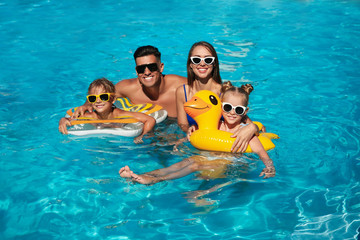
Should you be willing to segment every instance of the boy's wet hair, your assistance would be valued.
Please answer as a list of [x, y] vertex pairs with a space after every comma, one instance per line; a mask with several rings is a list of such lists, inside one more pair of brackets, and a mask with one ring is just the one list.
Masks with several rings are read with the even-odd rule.
[[150, 55], [154, 55], [160, 62], [161, 58], [161, 54], [158, 49], [158, 48], [155, 47], [150, 45], [146, 45], [148, 46], [144, 46], [137, 48], [137, 49], [134, 53], [134, 58], [136, 61], [136, 58]]
[[115, 93], [115, 87], [113, 83], [107, 79], [105, 78], [100, 78], [95, 80], [89, 85], [88, 92], [89, 94], [90, 92], [90, 90], [97, 87], [103, 87], [106, 93]]
[[249, 97], [250, 93], [254, 90], [254, 88], [251, 84], [247, 84], [240, 86], [242, 87], [237, 87], [233, 86], [231, 82], [229, 81], [227, 82], [225, 82], [222, 86], [221, 92], [222, 94], [222, 98], [224, 98], [225, 94], [229, 92], [241, 93], [242, 94], [245, 96], [246, 103], [246, 107], [248, 105]]

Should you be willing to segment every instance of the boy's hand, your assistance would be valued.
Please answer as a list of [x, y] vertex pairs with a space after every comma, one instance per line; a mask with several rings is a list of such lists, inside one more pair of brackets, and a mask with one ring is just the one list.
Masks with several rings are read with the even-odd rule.
[[68, 134], [67, 127], [67, 126], [71, 126], [71, 123], [69, 119], [67, 118], [61, 118], [59, 122], [59, 132], [63, 133], [64, 134]]
[[142, 140], [143, 136], [144, 135], [140, 135], [140, 136], [134, 138], [134, 143], [139, 144], [139, 143], [143, 143], [143, 138]]

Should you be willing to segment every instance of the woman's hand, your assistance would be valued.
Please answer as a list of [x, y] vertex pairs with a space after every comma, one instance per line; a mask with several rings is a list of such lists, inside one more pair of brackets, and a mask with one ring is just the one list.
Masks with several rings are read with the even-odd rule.
[[252, 138], [258, 131], [258, 129], [256, 125], [252, 123], [249, 123], [249, 124], [241, 128], [235, 133], [230, 137], [236, 138], [232, 146], [231, 151], [232, 152], [245, 152], [247, 148], [249, 142]]
[[192, 133], [196, 130], [196, 127], [193, 125], [189, 127], [187, 131], [187, 138], [190, 142], [190, 137]]
[[61, 118], [59, 122], [59, 132], [63, 133], [64, 134], [68, 134], [67, 127], [67, 126], [71, 126], [71, 123], [69, 119], [67, 118]]

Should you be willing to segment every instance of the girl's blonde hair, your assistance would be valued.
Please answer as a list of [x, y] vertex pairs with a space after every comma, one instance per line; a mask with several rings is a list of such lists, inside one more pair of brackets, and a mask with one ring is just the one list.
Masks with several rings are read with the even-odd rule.
[[222, 99], [224, 98], [225, 94], [231, 92], [243, 94], [245, 97], [246, 102], [246, 106], [248, 105], [249, 97], [250, 93], [254, 90], [253, 86], [250, 84], [246, 84], [241, 86], [241, 87], [234, 87], [230, 81], [228, 81], [223, 84], [222, 85], [221, 93], [222, 97]]

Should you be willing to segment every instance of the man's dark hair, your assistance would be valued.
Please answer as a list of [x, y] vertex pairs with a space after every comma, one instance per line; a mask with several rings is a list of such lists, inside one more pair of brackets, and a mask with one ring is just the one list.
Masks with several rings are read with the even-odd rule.
[[138, 48], [137, 49], [134, 54], [134, 58], [136, 61], [136, 58], [150, 55], [154, 55], [160, 62], [161, 58], [161, 54], [158, 49], [158, 48], [148, 45], [147, 46], [143, 46]]

